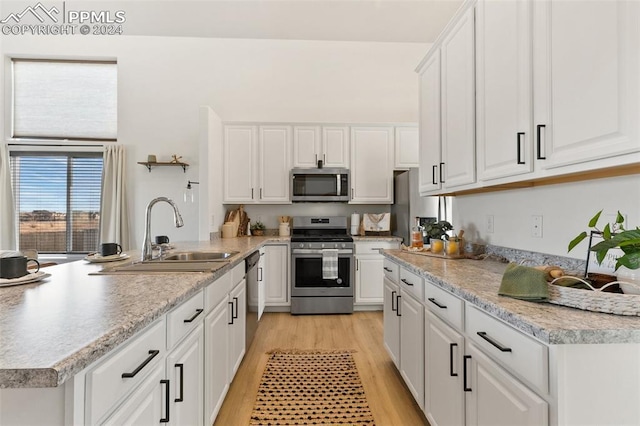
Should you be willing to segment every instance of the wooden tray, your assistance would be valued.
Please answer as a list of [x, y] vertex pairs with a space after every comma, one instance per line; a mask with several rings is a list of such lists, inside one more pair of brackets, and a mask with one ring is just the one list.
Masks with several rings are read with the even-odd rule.
[[473, 255], [461, 254], [453, 256], [449, 255], [439, 254], [432, 253], [429, 249], [425, 249], [420, 251], [409, 250], [406, 246], [402, 246], [402, 251], [410, 254], [420, 255], [423, 256], [434, 257], [444, 259], [453, 259], [451, 260], [460, 259], [471, 259], [475, 258]]

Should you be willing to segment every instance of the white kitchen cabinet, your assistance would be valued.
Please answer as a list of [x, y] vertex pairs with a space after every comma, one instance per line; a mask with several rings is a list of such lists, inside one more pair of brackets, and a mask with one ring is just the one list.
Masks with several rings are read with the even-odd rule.
[[441, 188], [440, 170], [441, 148], [441, 107], [440, 103], [441, 83], [441, 72], [440, 49], [436, 48], [421, 68], [419, 76], [419, 107], [420, 111], [419, 124], [420, 141], [419, 162], [419, 190], [421, 197], [438, 192]]
[[480, 0], [476, 7], [476, 79], [477, 87], [476, 102], [477, 120], [476, 127], [477, 135], [478, 179], [485, 180], [532, 172], [533, 168], [533, 158], [532, 143], [534, 139], [532, 121], [532, 37], [531, 26], [532, 0], [521, 0], [509, 2]]
[[202, 418], [204, 398], [203, 378], [204, 374], [204, 335], [202, 321], [200, 318], [196, 327], [167, 357], [166, 368], [170, 392], [169, 398], [170, 418], [169, 424], [182, 425], [197, 425], [202, 424]]
[[224, 130], [223, 157], [223, 203], [251, 203], [256, 201], [256, 183], [258, 176], [257, 127], [249, 125], [225, 125]]
[[316, 168], [319, 160], [323, 161], [324, 167], [343, 168], [349, 168], [349, 126], [293, 126], [293, 167], [308, 168]]
[[427, 309], [425, 313], [425, 403], [424, 410], [430, 425], [434, 426], [455, 425], [465, 425], [465, 401], [463, 389], [463, 367], [462, 362], [464, 351], [464, 339], [462, 335], [440, 320]]
[[264, 247], [265, 251], [264, 270], [263, 269], [264, 279], [264, 285], [266, 294], [265, 299], [266, 306], [277, 307], [290, 306], [289, 277], [289, 246], [286, 244], [269, 244]]
[[260, 320], [265, 309], [266, 303], [266, 286], [265, 277], [266, 255], [266, 251], [263, 246], [259, 251], [260, 256], [258, 264], [258, 293], [257, 297], [258, 315], [258, 321]]
[[384, 288], [383, 323], [384, 345], [397, 369], [400, 365], [400, 317], [397, 309], [399, 294], [399, 285], [385, 276], [384, 279]]
[[204, 399], [205, 403], [204, 410], [204, 418], [205, 424], [211, 425], [213, 424], [225, 397], [229, 387], [229, 351], [228, 347], [230, 326], [229, 325], [229, 309], [228, 300], [226, 297], [205, 317], [205, 352], [204, 375]]
[[414, 126], [397, 126], [395, 129], [395, 133], [394, 168], [397, 170], [402, 170], [417, 167], [419, 167], [419, 134], [418, 127]]
[[223, 147], [224, 160], [223, 165], [223, 203], [245, 203], [286, 204], [290, 202], [290, 192], [289, 187], [291, 163], [291, 126], [275, 126], [225, 125], [225, 135]]
[[350, 203], [357, 204], [388, 204], [393, 203], [393, 127], [382, 126], [380, 127], [351, 127], [351, 134], [351, 198]]
[[441, 122], [442, 159], [440, 164], [439, 176], [443, 185], [447, 188], [457, 187], [475, 182], [475, 81], [474, 58], [474, 9], [468, 9], [443, 39], [441, 47]]
[[169, 381], [164, 379], [164, 367], [161, 363], [151, 369], [149, 375], [140, 385], [112, 415], [105, 421], [99, 424], [107, 426], [117, 426], [132, 425], [149, 426], [156, 425], [160, 423], [167, 423], [171, 420], [170, 413], [168, 406], [169, 402]]
[[466, 424], [470, 426], [483, 425], [517, 425], [544, 426], [549, 424], [548, 405], [545, 401], [510, 375], [502, 368], [488, 357], [472, 343], [468, 342], [464, 359], [466, 375], [464, 386], [466, 397]]
[[259, 163], [258, 201], [262, 203], [290, 203], [290, 196], [291, 142], [291, 130], [290, 126], [259, 126]]
[[405, 291], [404, 286], [401, 285], [400, 297], [397, 304], [400, 318], [400, 371], [403, 378], [418, 405], [422, 408], [424, 407], [424, 308], [418, 299], [413, 297], [410, 292]]
[[379, 250], [384, 249], [399, 249], [399, 242], [391, 241], [356, 241], [355, 246], [355, 260], [356, 264], [355, 279], [355, 298], [354, 303], [356, 306], [361, 305], [372, 305], [378, 309], [383, 303], [383, 280], [384, 276], [383, 265], [384, 257], [380, 254]]
[[229, 305], [229, 322], [230, 326], [229, 338], [230, 376], [229, 381], [231, 381], [238, 369], [246, 351], [246, 281], [244, 280], [237, 284], [230, 294]]

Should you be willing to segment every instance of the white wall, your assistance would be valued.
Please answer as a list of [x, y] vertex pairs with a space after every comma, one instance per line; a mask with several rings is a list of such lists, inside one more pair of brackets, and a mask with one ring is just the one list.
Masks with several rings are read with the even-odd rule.
[[[607, 221], [613, 221], [618, 210], [627, 216], [627, 228], [640, 226], [640, 177], [636, 175], [512, 190], [483, 194], [454, 197], [454, 226], [458, 229], [465, 229], [465, 236], [468, 240], [477, 241], [514, 248], [577, 258], [586, 259], [587, 246], [585, 241], [567, 255], [567, 244], [583, 230], [587, 230], [588, 221], [600, 210], [605, 209], [600, 220], [600, 230]], [[531, 215], [543, 215], [543, 238], [531, 237]], [[486, 233], [486, 215], [494, 215], [494, 233]]]
[[[63, 37], [27, 36], [3, 37], [2, 51], [4, 55], [52, 58], [116, 58], [118, 62], [119, 131], [118, 140], [128, 148], [132, 231], [137, 245], [141, 245], [145, 205], [153, 198], [161, 195], [180, 200], [188, 179], [198, 181], [204, 161], [200, 154], [199, 107], [210, 106], [224, 121], [385, 122], [417, 122], [417, 79], [413, 69], [430, 46], [421, 44], [266, 40], [208, 39], [122, 36], [79, 36]], [[185, 223], [182, 229], [173, 228], [171, 208], [163, 203], [153, 207], [152, 235], [167, 234], [173, 241], [199, 239], [199, 204], [179, 204]], [[185, 173], [179, 168], [156, 168], [150, 173], [135, 162], [146, 160], [147, 154], [155, 154], [159, 161], [167, 161], [173, 153], [192, 166]]]

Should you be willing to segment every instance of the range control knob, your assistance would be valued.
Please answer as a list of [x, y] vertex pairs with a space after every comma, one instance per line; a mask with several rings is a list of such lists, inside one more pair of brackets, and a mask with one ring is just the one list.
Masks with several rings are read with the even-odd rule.
[[343, 242], [341, 246], [343, 247], [341, 248], [346, 248], [346, 244], [344, 243]]
[[299, 248], [304, 248], [304, 243], [299, 243]]
[[321, 248], [325, 248], [325, 244], [323, 242], [321, 245]]

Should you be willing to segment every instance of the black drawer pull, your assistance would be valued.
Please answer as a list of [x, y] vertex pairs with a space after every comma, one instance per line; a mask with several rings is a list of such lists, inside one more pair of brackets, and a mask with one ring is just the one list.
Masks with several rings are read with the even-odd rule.
[[229, 300], [228, 304], [231, 305], [231, 321], [227, 323], [230, 325], [233, 325], [235, 317], [233, 311], [234, 313], [234, 303], [230, 301]]
[[434, 304], [439, 308], [443, 309], [447, 309], [447, 306], [445, 305], [440, 304], [435, 298], [428, 298], [429, 301]]
[[523, 132], [518, 132], [517, 135], [517, 164], [525, 164], [525, 161], [522, 161], [521, 158], [521, 144], [522, 140], [521, 136], [523, 136], [526, 134]]
[[537, 151], [536, 156], [537, 154], [537, 159], [542, 160], [546, 160], [546, 156], [543, 156], [541, 151], [542, 149], [541, 137], [542, 129], [545, 129], [546, 125], [537, 125], [537, 142], [536, 140], [537, 147]]
[[388, 267], [385, 266], [383, 269], [388, 272], [393, 272], [393, 270], [388, 268]]
[[498, 342], [492, 338], [488, 336], [486, 332], [477, 332], [477, 336], [478, 335], [486, 341], [498, 349], [502, 352], [512, 352], [512, 348], [506, 347], [502, 345]]
[[470, 360], [472, 357], [469, 355], [464, 355], [463, 358], [463, 390], [466, 392], [471, 392], [472, 388], [467, 386], [468, 369], [467, 364], [467, 360]]
[[166, 413], [166, 417], [160, 419], [160, 423], [169, 423], [170, 419], [169, 413], [170, 407], [170, 395], [169, 397], [170, 389], [170, 381], [165, 379], [161, 380], [160, 379], [160, 383], [166, 385], [165, 404]]
[[180, 363], [176, 364], [175, 363], [175, 367], [180, 369], [180, 377], [179, 381], [180, 395], [179, 397], [175, 398], [174, 402], [183, 402], [184, 400], [184, 364]]
[[450, 343], [450, 352], [449, 356], [450, 360], [450, 376], [455, 377], [459, 375], [453, 371], [454, 360], [453, 351], [454, 347], [458, 347], [457, 343]]
[[396, 315], [400, 317], [401, 316], [400, 305], [400, 301], [401, 295], [397, 295], [396, 300]]
[[405, 279], [401, 279], [402, 282], [410, 286], [413, 286], [414, 284], [409, 282]]
[[239, 314], [238, 301], [238, 297], [233, 297], [234, 302], [235, 306], [235, 314], [233, 314], [233, 309], [232, 311], [232, 315], [233, 319], [237, 319]]
[[184, 322], [185, 323], [190, 323], [194, 321], [196, 317], [198, 317], [203, 311], [203, 309], [197, 309], [195, 314], [191, 317], [189, 319], [185, 319]]
[[122, 373], [121, 377], [124, 378], [132, 378], [136, 376], [153, 358], [157, 356], [160, 352], [159, 350], [149, 350], [149, 357], [146, 358], [133, 372], [129, 373]]
[[394, 301], [396, 298], [396, 290], [392, 291], [391, 308], [393, 312], [397, 311], [397, 306], [394, 307]]

